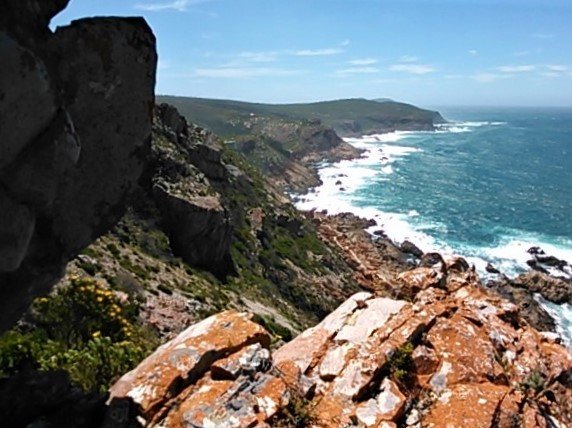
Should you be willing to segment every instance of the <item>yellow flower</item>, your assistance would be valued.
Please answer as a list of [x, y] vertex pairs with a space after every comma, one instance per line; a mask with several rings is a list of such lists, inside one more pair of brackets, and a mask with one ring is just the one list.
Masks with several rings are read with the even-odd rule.
[[100, 331], [97, 331], [93, 333], [92, 336], [94, 338], [100, 337], [101, 335]]

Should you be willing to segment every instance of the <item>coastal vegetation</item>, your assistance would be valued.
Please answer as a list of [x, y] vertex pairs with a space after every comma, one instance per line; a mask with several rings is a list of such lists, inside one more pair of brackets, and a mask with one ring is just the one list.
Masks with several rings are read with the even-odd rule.
[[87, 276], [83, 277], [73, 276], [67, 285], [61, 287], [51, 296], [36, 299], [27, 317], [20, 326], [0, 336], [0, 378], [12, 375], [23, 370], [63, 370], [69, 373], [71, 380], [86, 392], [95, 391], [105, 392], [111, 383], [127, 371], [131, 369], [159, 344], [158, 338], [154, 332], [138, 322], [138, 306], [131, 296], [125, 295], [122, 300], [101, 282]]
[[168, 96], [157, 96], [158, 101], [172, 104], [185, 116], [201, 126], [206, 127], [224, 138], [251, 134], [253, 125], [261, 121], [282, 121], [299, 123], [318, 120], [335, 131], [341, 136], [358, 135], [385, 132], [395, 130], [433, 129], [434, 124], [446, 122], [438, 112], [422, 109], [409, 104], [387, 100], [377, 101], [358, 98], [300, 104], [264, 104], [225, 100]]

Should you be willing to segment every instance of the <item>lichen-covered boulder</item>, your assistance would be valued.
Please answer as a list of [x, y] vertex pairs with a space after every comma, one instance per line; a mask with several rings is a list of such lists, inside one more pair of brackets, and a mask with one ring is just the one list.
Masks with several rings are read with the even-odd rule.
[[171, 427], [212, 426], [245, 427], [268, 420], [288, 402], [288, 391], [286, 385], [273, 369], [269, 350], [270, 336], [261, 326], [252, 322], [248, 314], [228, 311], [210, 317], [190, 327], [174, 339], [159, 348], [136, 368], [117, 381], [110, 390], [110, 409], [107, 420], [107, 426], [114, 427], [128, 421], [135, 415], [152, 424], [161, 424]]

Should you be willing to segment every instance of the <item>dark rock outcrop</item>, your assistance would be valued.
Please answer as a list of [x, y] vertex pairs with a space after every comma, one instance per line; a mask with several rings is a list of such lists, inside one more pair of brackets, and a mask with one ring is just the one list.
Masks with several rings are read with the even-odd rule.
[[169, 236], [173, 251], [191, 265], [205, 268], [221, 277], [233, 272], [234, 268], [230, 254], [232, 227], [230, 216], [222, 203], [220, 196], [210, 185], [210, 181], [228, 180], [230, 174], [221, 159], [220, 149], [208, 132], [189, 124], [173, 107], [163, 104], [156, 108], [154, 129], [152, 187], [151, 193], [161, 213], [161, 220]]
[[513, 282], [515, 286], [526, 289], [530, 292], [540, 293], [546, 300], [559, 304], [564, 303], [572, 303], [572, 281], [557, 278], [540, 272], [530, 271], [515, 278]]
[[79, 20], [52, 33], [47, 26], [51, 18], [68, 4], [65, 0], [39, 1], [29, 0], [23, 1], [7, 0], [0, 5], [0, 54], [2, 58], [2, 73], [0, 77], [0, 198], [2, 209], [0, 216], [0, 330], [8, 327], [18, 318], [36, 295], [46, 292], [59, 277], [66, 262], [117, 222], [124, 211], [126, 200], [138, 183], [149, 151], [156, 65], [155, 37], [142, 18], [96, 18]]
[[558, 275], [568, 279], [568, 280], [572, 280], [572, 268], [566, 260], [563, 260], [551, 255], [547, 255], [540, 247], [535, 246], [528, 249], [527, 252], [534, 257], [526, 262], [534, 270], [546, 274], [550, 274], [551, 272], [558, 271]]
[[406, 240], [400, 245], [400, 249], [404, 252], [412, 255], [418, 258], [422, 257], [424, 253], [421, 249], [411, 242], [407, 240]]
[[504, 298], [518, 306], [522, 317], [533, 327], [540, 331], [548, 332], [552, 332], [556, 331], [556, 324], [550, 315], [534, 298], [533, 293], [523, 288], [515, 286], [513, 281], [506, 277], [503, 277], [497, 280], [487, 282], [486, 287], [492, 290]]
[[105, 402], [106, 394], [98, 393], [86, 394], [72, 384], [68, 374], [64, 371], [24, 371], [10, 378], [0, 379], [0, 425], [7, 427], [35, 426], [96, 428], [100, 427], [106, 412]]

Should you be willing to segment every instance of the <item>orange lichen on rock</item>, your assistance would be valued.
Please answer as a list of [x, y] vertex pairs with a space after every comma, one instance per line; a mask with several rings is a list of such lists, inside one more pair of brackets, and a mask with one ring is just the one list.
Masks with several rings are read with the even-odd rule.
[[[482, 289], [475, 273], [458, 259], [430, 267], [420, 267], [401, 277], [401, 281], [408, 281], [409, 290], [417, 290], [410, 302], [381, 297], [365, 292], [355, 294], [317, 325], [270, 354], [268, 334], [244, 314], [225, 312], [195, 325], [167, 344], [119, 381], [111, 390], [113, 398], [129, 398], [138, 404], [138, 414], [146, 421], [169, 427], [266, 427], [276, 422], [281, 426], [296, 426], [303, 419], [306, 426], [326, 428], [342, 427], [457, 427], [570, 426], [572, 420], [571, 397], [572, 357], [554, 335], [541, 334], [520, 318], [518, 307]], [[298, 422], [280, 420], [289, 417]]]

